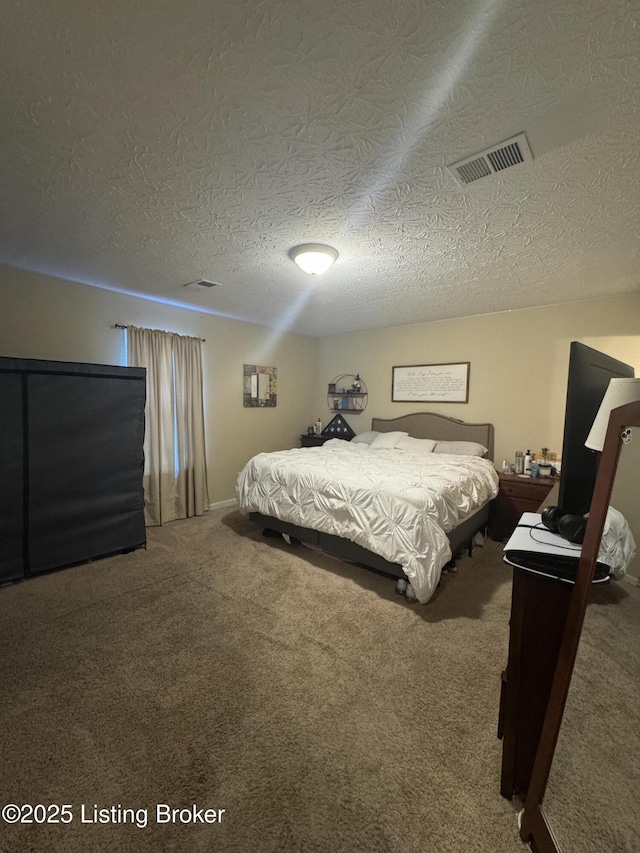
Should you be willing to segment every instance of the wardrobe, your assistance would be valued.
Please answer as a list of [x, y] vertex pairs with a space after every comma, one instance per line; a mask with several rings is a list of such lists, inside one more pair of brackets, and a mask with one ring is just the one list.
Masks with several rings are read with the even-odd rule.
[[144, 521], [143, 466], [144, 412], [146, 393], [146, 369], [5, 357], [0, 362], [0, 584], [144, 546], [147, 538]]

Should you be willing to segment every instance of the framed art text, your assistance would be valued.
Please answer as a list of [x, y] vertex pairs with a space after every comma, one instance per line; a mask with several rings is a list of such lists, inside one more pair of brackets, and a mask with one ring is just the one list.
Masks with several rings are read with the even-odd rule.
[[470, 362], [422, 365], [394, 366], [392, 370], [392, 402], [468, 403], [469, 393], [469, 378]]

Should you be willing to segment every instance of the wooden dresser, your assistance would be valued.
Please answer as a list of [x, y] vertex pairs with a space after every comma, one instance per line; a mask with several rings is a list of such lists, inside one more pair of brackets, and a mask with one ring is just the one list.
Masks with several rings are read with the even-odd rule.
[[514, 474], [500, 474], [499, 493], [493, 504], [489, 526], [491, 538], [498, 541], [504, 540], [510, 536], [524, 512], [538, 512], [541, 505], [554, 485], [558, 482], [559, 478], [551, 477], [523, 478]]

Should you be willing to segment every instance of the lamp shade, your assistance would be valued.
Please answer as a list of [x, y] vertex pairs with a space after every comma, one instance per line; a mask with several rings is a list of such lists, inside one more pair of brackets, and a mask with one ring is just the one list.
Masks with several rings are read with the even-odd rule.
[[300, 245], [293, 248], [288, 252], [290, 257], [305, 273], [318, 275], [326, 272], [338, 257], [338, 253], [334, 248], [322, 244], [310, 243]]
[[585, 446], [593, 450], [602, 451], [604, 444], [611, 411], [621, 406], [640, 400], [640, 378], [612, 378], [610, 382], [588, 436], [585, 442]]

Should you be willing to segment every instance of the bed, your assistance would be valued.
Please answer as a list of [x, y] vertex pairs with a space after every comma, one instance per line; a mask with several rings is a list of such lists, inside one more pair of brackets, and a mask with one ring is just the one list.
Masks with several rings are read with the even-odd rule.
[[[432, 413], [415, 413], [391, 419], [372, 418], [371, 428], [372, 442], [361, 441], [365, 436], [357, 436], [350, 442], [332, 438], [322, 446], [259, 454], [249, 461], [238, 477], [237, 494], [240, 511], [266, 529], [314, 545], [339, 558], [410, 581], [419, 602], [427, 602], [438, 585], [442, 570], [460, 549], [471, 543], [475, 534], [487, 527], [490, 501], [498, 494], [498, 476], [493, 465], [494, 432], [492, 423], [474, 424]], [[483, 456], [447, 452], [464, 447], [485, 448]]]

